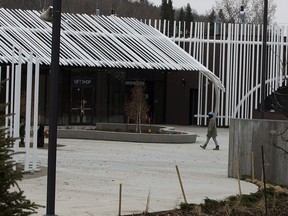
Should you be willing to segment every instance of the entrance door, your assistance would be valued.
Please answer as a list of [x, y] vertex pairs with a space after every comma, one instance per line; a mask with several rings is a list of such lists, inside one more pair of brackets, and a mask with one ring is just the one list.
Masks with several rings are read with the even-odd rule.
[[189, 118], [189, 124], [192, 125], [197, 125], [197, 118], [193, 116], [195, 116], [197, 114], [198, 110], [198, 90], [196, 89], [190, 89], [190, 101]]
[[70, 116], [70, 123], [73, 124], [92, 124], [93, 110], [93, 87], [73, 86], [71, 92], [71, 97], [70, 104], [71, 109]]

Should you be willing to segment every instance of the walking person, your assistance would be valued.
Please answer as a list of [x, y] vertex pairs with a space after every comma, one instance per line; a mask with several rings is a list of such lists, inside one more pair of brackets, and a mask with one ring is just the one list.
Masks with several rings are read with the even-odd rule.
[[216, 121], [215, 122], [216, 115], [214, 118], [214, 114], [213, 112], [209, 112], [208, 115], [209, 120], [207, 132], [207, 138], [206, 142], [202, 145], [200, 145], [201, 148], [206, 149], [207, 145], [211, 138], [212, 138], [215, 144], [215, 148], [212, 149], [215, 150], [219, 150], [219, 146], [216, 138], [217, 134]]

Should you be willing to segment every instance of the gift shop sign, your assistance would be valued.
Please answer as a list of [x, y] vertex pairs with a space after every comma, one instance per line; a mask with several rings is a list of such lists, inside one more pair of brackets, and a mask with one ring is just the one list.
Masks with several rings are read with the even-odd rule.
[[73, 85], [82, 86], [86, 86], [93, 85], [93, 79], [89, 78], [74, 78], [72, 79], [72, 83]]

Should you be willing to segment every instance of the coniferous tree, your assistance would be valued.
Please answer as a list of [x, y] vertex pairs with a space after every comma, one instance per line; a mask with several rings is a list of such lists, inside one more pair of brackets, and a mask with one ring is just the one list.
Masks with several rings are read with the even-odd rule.
[[211, 23], [214, 23], [215, 22], [216, 14], [215, 10], [213, 8], [212, 10], [208, 17], [208, 21]]
[[172, 0], [168, 0], [168, 6], [167, 4], [168, 8], [168, 15], [167, 19], [169, 22], [169, 24], [170, 32], [174, 31], [173, 30], [174, 23], [175, 17], [175, 11], [173, 7], [173, 3]]
[[[161, 11], [160, 16], [162, 21], [165, 20], [168, 22], [169, 22], [169, 32], [173, 32], [173, 29], [175, 17], [175, 11], [173, 7], [173, 3], [172, 0], [168, 0], [168, 3], [167, 0], [162, 0], [162, 3], [160, 7], [161, 7]], [[163, 27], [162, 25], [162, 29], [163, 31]], [[166, 30], [167, 31], [168, 31], [167, 27]], [[165, 32], [166, 34], [168, 33], [166, 32]]]
[[220, 9], [218, 13], [219, 18], [221, 21], [221, 22], [225, 23], [226, 21], [225, 16], [222, 9]]
[[186, 28], [186, 32], [189, 32], [190, 30], [190, 23], [193, 22], [194, 22], [194, 17], [192, 13], [192, 9], [189, 3], [188, 3], [186, 7], [185, 16]]
[[210, 24], [210, 35], [213, 35], [214, 31], [214, 25], [216, 18], [216, 13], [214, 9], [212, 9], [212, 10], [208, 17], [208, 21]]
[[15, 139], [10, 137], [4, 137], [8, 132], [4, 125], [5, 119], [4, 111], [5, 105], [0, 104], [0, 216], [27, 216], [36, 213], [36, 209], [40, 206], [29, 200], [24, 196], [24, 191], [21, 190], [17, 182], [22, 180], [22, 173], [17, 170], [12, 169], [17, 164], [13, 160], [13, 155], [14, 151], [12, 150], [13, 144], [14, 146]]
[[161, 20], [163, 20], [167, 19], [168, 15], [168, 7], [167, 0], [162, 0], [162, 2], [160, 8], [161, 8], [160, 15]]
[[181, 7], [179, 11], [178, 18], [177, 19], [178, 23], [179, 21], [183, 22], [185, 19], [185, 13], [183, 7]]
[[178, 17], [177, 20], [177, 25], [181, 25], [180, 28], [181, 29], [183, 29], [184, 28], [185, 14], [183, 7], [181, 7], [179, 11]]

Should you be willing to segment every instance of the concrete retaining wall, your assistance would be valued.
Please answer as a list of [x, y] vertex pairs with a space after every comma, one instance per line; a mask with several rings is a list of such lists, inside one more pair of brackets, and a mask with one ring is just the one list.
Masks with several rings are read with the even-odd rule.
[[[101, 127], [99, 123], [96, 127], [72, 127], [68, 129], [66, 128], [59, 128], [57, 134], [58, 138], [83, 139], [103, 140], [118, 141], [152, 143], [195, 143], [196, 141], [197, 134], [185, 132], [177, 131], [174, 127], [156, 126], [151, 127], [152, 131], [156, 131], [160, 133], [141, 133], [123, 132], [114, 132], [111, 130], [116, 130], [123, 131], [123, 127], [129, 126], [122, 124], [117, 124], [101, 123]], [[130, 124], [129, 127], [134, 130], [136, 126]], [[149, 129], [147, 128], [151, 126], [143, 126], [143, 131]], [[101, 130], [95, 130], [99, 128]]]
[[288, 139], [288, 132], [284, 132], [288, 129], [288, 121], [260, 120], [231, 119], [231, 122], [229, 132], [229, 150], [228, 173], [229, 177], [236, 177], [236, 162], [239, 158], [240, 170], [240, 176], [252, 176], [252, 151], [254, 155], [255, 178], [261, 180], [262, 176], [262, 160], [261, 147], [263, 144], [265, 157], [265, 163], [270, 165], [266, 165], [266, 180], [275, 184], [288, 185], [288, 154], [285, 154], [281, 149], [274, 147], [276, 145], [288, 151], [288, 142], [286, 142], [281, 138], [280, 134], [283, 133], [284, 138]]

